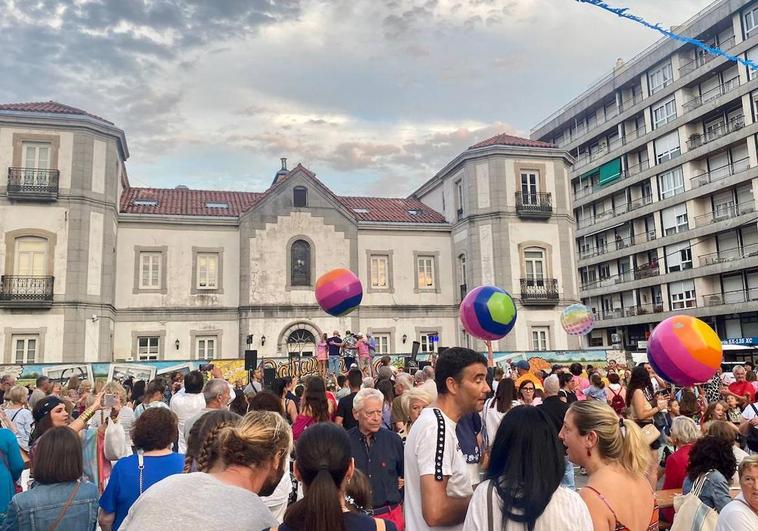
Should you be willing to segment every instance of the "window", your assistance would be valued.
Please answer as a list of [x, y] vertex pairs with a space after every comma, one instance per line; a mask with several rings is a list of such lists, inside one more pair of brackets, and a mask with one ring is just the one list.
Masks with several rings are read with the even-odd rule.
[[459, 180], [454, 183], [455, 189], [455, 204], [457, 212], [458, 220], [462, 218], [464, 214], [464, 194], [462, 180]]
[[208, 208], [223, 209], [227, 209], [229, 208], [229, 204], [225, 202], [206, 202], [206, 207]]
[[528, 285], [543, 285], [545, 274], [545, 252], [543, 249], [535, 248], [527, 248], [524, 252], [525, 267]]
[[12, 343], [14, 346], [16, 364], [34, 364], [37, 360], [37, 351], [39, 343], [39, 336], [35, 335], [14, 335], [12, 338]]
[[696, 298], [694, 281], [692, 280], [669, 283], [669, 289], [671, 304], [671, 310], [677, 310], [696, 307]]
[[654, 143], [657, 165], [665, 161], [673, 159], [681, 154], [681, 150], [679, 140], [678, 131], [674, 131], [655, 140]]
[[196, 359], [214, 359], [216, 352], [216, 344], [217, 340], [216, 336], [198, 336], [196, 339]]
[[758, 6], [757, 6], [749, 10], [747, 10], [743, 13], [745, 37], [746, 39], [750, 37], [752, 32], [758, 27]]
[[311, 268], [311, 251], [310, 244], [303, 240], [297, 240], [291, 244], [291, 286], [310, 286]]
[[538, 204], [538, 194], [539, 190], [538, 185], [539, 178], [537, 172], [521, 172], [521, 183], [522, 203], [526, 205], [531, 205]]
[[372, 335], [376, 342], [376, 348], [375, 355], [386, 355], [391, 353], [390, 346], [390, 333], [377, 333]]
[[162, 254], [158, 252], [141, 252], [139, 255], [140, 264], [139, 265], [140, 270], [139, 285], [140, 289], [161, 289], [161, 278]]
[[420, 347], [419, 352], [435, 352], [436, 349], [435, 346], [439, 339], [439, 334], [435, 331], [430, 332], [425, 332], [421, 333], [419, 337]]
[[307, 188], [300, 186], [298, 186], [293, 189], [293, 203], [294, 207], [307, 207]]
[[665, 63], [667, 64], [660, 65], [648, 72], [648, 77], [649, 93], [651, 95], [660, 90], [671, 83], [673, 79], [672, 74], [672, 68], [670, 63]]
[[22, 145], [23, 163], [25, 168], [34, 169], [49, 169], [50, 164], [51, 144], [49, 143], [33, 142], [23, 142]]
[[[758, 61], [758, 46], [748, 49], [745, 55], [747, 59], [753, 62]], [[747, 71], [748, 75], [748, 79], [750, 80], [754, 79], [757, 75], [755, 71], [748, 67]], [[756, 15], [756, 19], [758, 19], [758, 15]]]
[[537, 351], [546, 351], [550, 349], [549, 340], [549, 327], [532, 327], [532, 350]]
[[664, 235], [669, 235], [678, 233], [688, 229], [688, 218], [686, 204], [684, 203], [661, 210], [662, 223]]
[[148, 360], [159, 360], [159, 351], [160, 337], [156, 336], [138, 337], [138, 359], [143, 361]]
[[218, 254], [214, 253], [197, 253], [197, 289], [205, 290], [206, 289], [216, 289], [218, 284]]
[[131, 202], [135, 206], [139, 206], [154, 207], [158, 206], [159, 202], [158, 200], [150, 199], [136, 199]]
[[681, 166], [657, 176], [659, 180], [659, 186], [660, 198], [663, 199], [676, 195], [684, 191], [684, 180]]
[[671, 98], [653, 107], [653, 116], [654, 128], [657, 128], [675, 119], [677, 115], [675, 99], [673, 96]]
[[458, 258], [458, 276], [459, 282], [460, 296], [461, 300], [464, 298], [467, 292], [467, 273], [466, 258], [464, 254], [460, 254]]
[[47, 255], [48, 249], [48, 242], [46, 239], [37, 237], [20, 237], [15, 240], [15, 252], [14, 269], [13, 274], [19, 276], [46, 276], [48, 261]]
[[416, 261], [417, 285], [418, 289], [431, 289], [436, 288], [435, 273], [435, 257], [431, 256], [417, 256]]
[[371, 287], [375, 289], [387, 289], [390, 287], [389, 280], [389, 257], [386, 255], [372, 255], [370, 258], [370, 277]]
[[685, 241], [680, 243], [666, 247], [665, 249], [665, 253], [667, 268], [667, 272], [673, 272], [680, 271], [692, 268], [692, 255], [689, 241]]

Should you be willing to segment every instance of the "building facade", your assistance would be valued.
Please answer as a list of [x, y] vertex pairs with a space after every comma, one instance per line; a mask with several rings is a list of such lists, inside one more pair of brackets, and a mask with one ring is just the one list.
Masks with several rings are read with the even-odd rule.
[[[473, 286], [490, 282], [508, 289], [517, 298], [519, 315], [516, 330], [494, 348], [518, 350], [552, 350], [578, 347], [561, 330], [557, 310], [577, 300], [573, 219], [569, 201], [569, 168], [573, 160], [565, 151], [543, 143], [501, 135], [465, 151], [409, 198], [346, 197], [336, 195], [308, 169], [300, 165], [287, 169], [285, 160], [269, 188], [259, 193], [194, 190], [181, 185], [171, 189], [131, 187], [125, 166], [129, 154], [124, 133], [107, 120], [58, 103], [0, 104], [0, 164], [9, 174], [0, 185], [0, 339], [4, 364], [65, 363], [96, 361], [239, 358], [245, 349], [255, 349], [262, 358], [314, 354], [316, 339], [335, 330], [370, 333], [377, 339], [379, 353], [406, 353], [417, 340], [423, 353], [458, 344], [483, 348], [462, 331], [457, 317], [460, 298]], [[357, 273], [365, 288], [360, 309], [340, 319], [326, 315], [316, 304], [312, 286], [322, 273], [343, 266]]]
[[[725, 339], [743, 343], [758, 335], [758, 213], [755, 206], [758, 172], [755, 137], [758, 132], [758, 72], [673, 39], [663, 39], [624, 64], [620, 59], [613, 72], [533, 129], [531, 138], [549, 142], [569, 151], [577, 159], [570, 173], [573, 209], [577, 222], [575, 243], [580, 297], [593, 310], [597, 322], [589, 340], [592, 346], [618, 344], [629, 350], [643, 349], [653, 326], [670, 315], [688, 313], [706, 320]], [[721, 0], [677, 27], [676, 31], [753, 61], [758, 60], [758, 2], [743, 0]]]

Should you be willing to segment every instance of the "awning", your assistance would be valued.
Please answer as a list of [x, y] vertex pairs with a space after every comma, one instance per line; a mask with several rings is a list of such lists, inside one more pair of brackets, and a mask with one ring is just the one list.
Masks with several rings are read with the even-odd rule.
[[599, 167], [598, 169], [597, 167], [592, 170], [585, 173], [579, 176], [579, 180], [583, 180], [587, 178], [593, 177], [599, 173]]
[[617, 158], [602, 165], [599, 170], [599, 184], [603, 185], [617, 180], [621, 174], [621, 159]]

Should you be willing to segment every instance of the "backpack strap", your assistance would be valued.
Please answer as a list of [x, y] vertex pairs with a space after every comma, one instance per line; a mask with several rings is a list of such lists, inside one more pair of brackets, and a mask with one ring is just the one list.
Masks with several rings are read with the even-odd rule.
[[443, 472], [442, 468], [444, 455], [445, 440], [446, 432], [445, 434], [446, 426], [442, 412], [436, 408], [432, 408], [437, 420], [437, 437], [435, 455], [435, 474], [434, 476], [436, 481], [443, 481]]
[[494, 522], [493, 501], [492, 501], [494, 485], [494, 479], [492, 479], [488, 485], [487, 494], [487, 503], [488, 525], [488, 531], [494, 531]]
[[376, 527], [376, 531], [386, 531], [386, 525], [385, 520], [384, 520], [380, 518], [375, 518], [372, 520], [374, 520]]

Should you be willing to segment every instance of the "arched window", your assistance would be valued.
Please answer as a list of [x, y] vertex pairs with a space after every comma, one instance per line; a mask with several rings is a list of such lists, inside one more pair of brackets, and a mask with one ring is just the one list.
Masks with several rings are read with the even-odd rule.
[[289, 354], [294, 354], [304, 356], [312, 356], [315, 349], [316, 342], [313, 334], [308, 329], [300, 328], [291, 332], [287, 338], [287, 350]]
[[297, 240], [292, 243], [291, 250], [291, 286], [311, 286], [311, 273], [310, 269], [311, 265], [311, 251], [310, 244], [304, 240]]
[[294, 207], [307, 207], [307, 188], [300, 186], [296, 186], [293, 190], [293, 203]]

